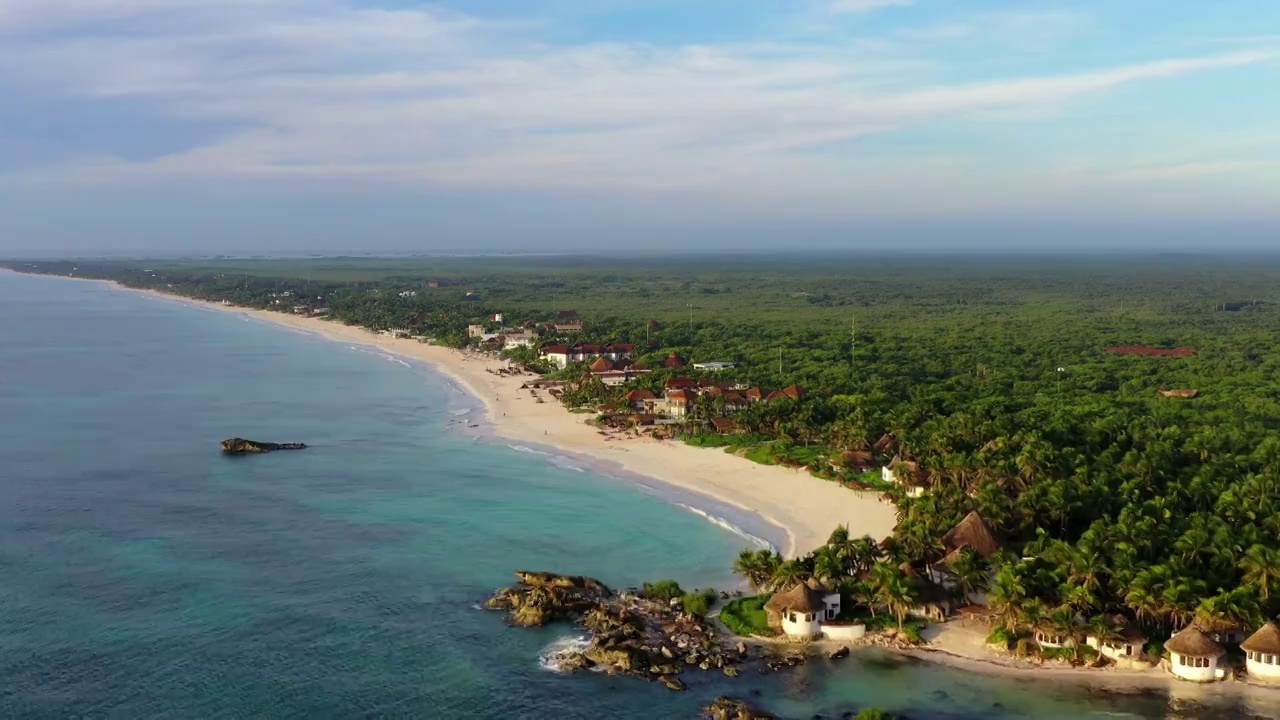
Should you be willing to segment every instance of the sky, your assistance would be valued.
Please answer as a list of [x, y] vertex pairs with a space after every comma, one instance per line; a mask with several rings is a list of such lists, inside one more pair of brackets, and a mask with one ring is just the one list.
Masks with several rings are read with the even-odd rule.
[[1280, 249], [1280, 3], [1269, 0], [407, 0], [0, 0], [0, 255], [677, 250], [910, 249]]

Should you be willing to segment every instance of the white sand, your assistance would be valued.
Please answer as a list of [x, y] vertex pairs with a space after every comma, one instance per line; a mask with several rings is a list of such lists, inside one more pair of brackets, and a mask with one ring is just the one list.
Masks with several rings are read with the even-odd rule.
[[788, 540], [782, 552], [792, 557], [818, 548], [838, 525], [847, 524], [853, 536], [867, 534], [878, 540], [891, 533], [896, 522], [895, 507], [874, 493], [853, 491], [796, 469], [761, 465], [717, 449], [697, 448], [675, 441], [659, 441], [616, 434], [608, 438], [586, 422], [591, 416], [571, 413], [541, 390], [545, 403], [537, 403], [530, 391], [518, 389], [535, 376], [498, 376], [487, 371], [506, 366], [506, 362], [407, 339], [396, 339], [360, 328], [316, 318], [200, 302], [156, 292], [143, 291], [154, 296], [247, 315], [279, 325], [310, 332], [337, 341], [373, 346], [403, 357], [426, 362], [451, 377], [484, 402], [489, 423], [500, 437], [550, 446], [569, 454], [614, 464], [624, 469], [756, 514], [782, 530]]

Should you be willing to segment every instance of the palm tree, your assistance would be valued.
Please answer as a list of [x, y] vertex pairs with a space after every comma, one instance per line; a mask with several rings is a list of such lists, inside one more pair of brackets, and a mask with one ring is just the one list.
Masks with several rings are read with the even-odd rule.
[[1075, 609], [1067, 605], [1063, 605], [1056, 608], [1049, 614], [1047, 621], [1054, 633], [1063, 637], [1070, 643], [1073, 649], [1073, 659], [1078, 662], [1080, 658], [1081, 649], [1079, 639], [1080, 630]]
[[1244, 581], [1258, 589], [1260, 595], [1264, 602], [1269, 603], [1271, 597], [1272, 585], [1280, 581], [1280, 550], [1259, 544], [1255, 544], [1249, 548], [1238, 565], [1244, 573]]
[[813, 554], [813, 574], [830, 585], [842, 578], [844, 574], [844, 567], [834, 551], [829, 546], [820, 548]]
[[989, 598], [989, 604], [1000, 615], [1003, 625], [1012, 632], [1016, 632], [1017, 625], [1022, 613], [1022, 604], [1027, 601], [1028, 595], [1022, 578], [1013, 563], [1002, 565], [996, 576]]
[[1088, 620], [1087, 626], [1088, 634], [1098, 639], [1098, 649], [1100, 655], [1102, 649], [1106, 647], [1107, 643], [1121, 638], [1120, 629], [1115, 623], [1112, 617], [1105, 615], [1095, 615]]
[[895, 617], [899, 633], [903, 632], [905, 618], [910, 609], [914, 605], [916, 598], [915, 588], [901, 571], [887, 564], [880, 564], [873, 572], [872, 580], [875, 588], [874, 597], [881, 604]]
[[758, 592], [763, 587], [769, 576], [764, 565], [758, 553], [750, 549], [743, 549], [733, 563], [733, 572], [744, 578], [754, 591]]
[[775, 592], [783, 591], [809, 578], [810, 573], [799, 560], [785, 560], [777, 566], [768, 582], [769, 589]]
[[989, 585], [988, 576], [989, 566], [973, 549], [966, 546], [960, 550], [947, 569], [954, 579], [957, 588], [961, 593], [966, 604], [970, 602], [970, 596], [974, 593], [985, 591]]

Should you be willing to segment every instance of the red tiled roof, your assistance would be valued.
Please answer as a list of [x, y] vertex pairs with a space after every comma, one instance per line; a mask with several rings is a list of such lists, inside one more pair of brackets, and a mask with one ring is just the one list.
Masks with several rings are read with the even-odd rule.
[[590, 366], [590, 370], [594, 373], [599, 372], [606, 372], [614, 369], [613, 363], [608, 359], [602, 356], [595, 359]]
[[736, 429], [737, 425], [735, 422], [727, 418], [711, 418], [711, 423], [716, 430], [722, 432], [730, 431]]
[[686, 404], [691, 400], [685, 390], [670, 390], [666, 395], [666, 400], [669, 402], [674, 400]]
[[664, 387], [669, 390], [674, 389], [694, 388], [698, 385], [695, 381], [689, 378], [673, 378], [666, 381]]
[[570, 349], [567, 345], [550, 345], [542, 347], [541, 354], [568, 354]]
[[656, 399], [656, 394], [646, 389], [641, 388], [630, 391], [626, 396], [626, 399], [630, 402], [635, 402], [645, 400], [651, 400]]
[[663, 362], [663, 367], [674, 369], [683, 368], [687, 363], [682, 357], [675, 352], [672, 352]]

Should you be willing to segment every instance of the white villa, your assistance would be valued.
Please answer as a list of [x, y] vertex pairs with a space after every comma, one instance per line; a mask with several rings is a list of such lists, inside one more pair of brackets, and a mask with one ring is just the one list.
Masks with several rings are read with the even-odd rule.
[[1269, 682], [1280, 682], [1280, 629], [1275, 622], [1269, 622], [1241, 644], [1241, 648], [1246, 654], [1246, 669], [1250, 678]]
[[711, 362], [694, 363], [693, 368], [697, 370], [716, 372], [736, 368], [735, 363], [727, 361], [709, 361]]
[[1212, 682], [1226, 678], [1226, 669], [1220, 666], [1226, 654], [1225, 649], [1194, 625], [1190, 625], [1175, 635], [1164, 645], [1169, 655], [1169, 669], [1172, 674], [1179, 678], [1195, 682]]
[[1117, 629], [1116, 635], [1105, 640], [1096, 634], [1091, 634], [1086, 637], [1086, 644], [1100, 654], [1113, 660], [1120, 660], [1135, 659], [1141, 656], [1145, 644], [1148, 639], [1139, 627], [1128, 618], [1122, 615], [1114, 615], [1112, 620]]
[[504, 346], [509, 348], [520, 347], [534, 347], [540, 341], [540, 337], [536, 330], [532, 329], [522, 329], [518, 330], [506, 330], [503, 332], [504, 338]]
[[882, 468], [882, 478], [884, 482], [902, 486], [908, 497], [919, 497], [924, 493], [927, 486], [927, 473], [920, 468], [916, 462], [902, 460], [899, 456], [895, 456], [890, 463]]
[[855, 640], [865, 635], [865, 625], [861, 623], [845, 623], [837, 620], [841, 610], [841, 595], [824, 587], [813, 578], [806, 582], [797, 584], [787, 591], [774, 594], [764, 606], [770, 626], [782, 632], [788, 639], [802, 641], [824, 639]]

